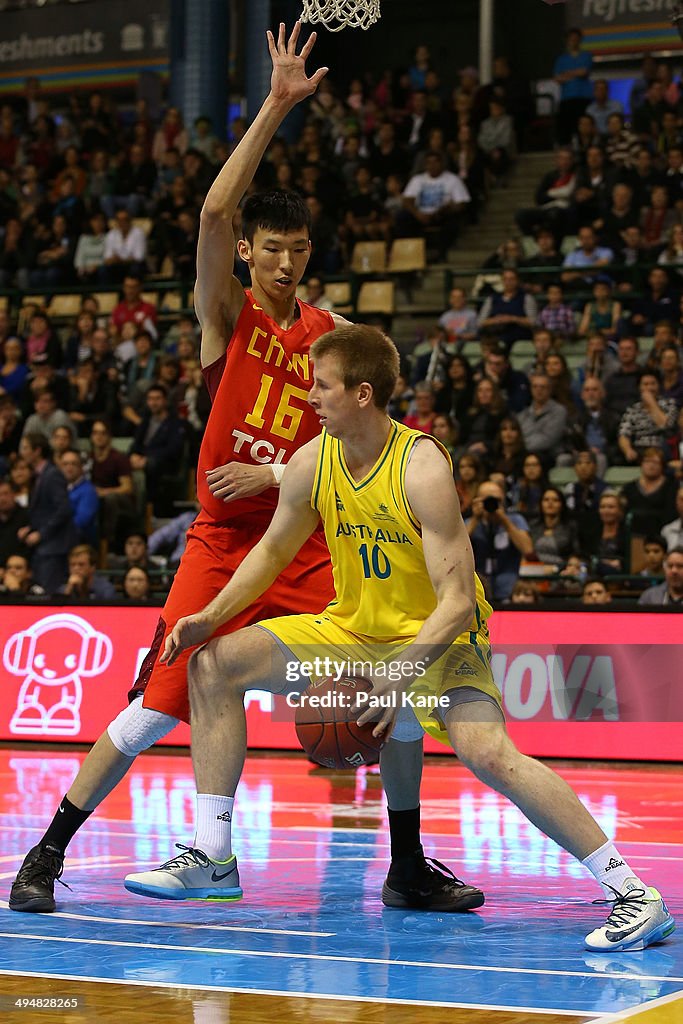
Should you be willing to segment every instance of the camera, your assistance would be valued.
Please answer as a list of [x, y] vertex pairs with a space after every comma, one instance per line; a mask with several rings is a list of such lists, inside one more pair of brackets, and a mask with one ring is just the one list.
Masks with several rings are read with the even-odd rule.
[[494, 496], [488, 496], [483, 499], [482, 505], [485, 511], [491, 514], [497, 512], [501, 504], [500, 499]]

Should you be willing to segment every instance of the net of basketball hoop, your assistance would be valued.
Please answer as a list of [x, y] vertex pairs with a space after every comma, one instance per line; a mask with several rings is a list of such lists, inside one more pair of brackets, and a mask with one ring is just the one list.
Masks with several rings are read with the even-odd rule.
[[302, 22], [321, 24], [330, 31], [336, 32], [348, 27], [366, 30], [380, 19], [380, 0], [302, 0], [303, 4]]

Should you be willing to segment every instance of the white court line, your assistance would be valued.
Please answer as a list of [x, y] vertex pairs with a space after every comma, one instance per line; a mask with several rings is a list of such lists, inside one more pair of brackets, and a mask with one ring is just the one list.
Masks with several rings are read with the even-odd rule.
[[683, 1008], [683, 992], [679, 991], [656, 999], [622, 1011], [616, 1011], [588, 1021], [587, 1024], [620, 1024], [621, 1021], [636, 1017], [649, 1011], [680, 1000]]
[[[369, 964], [389, 967], [404, 966], [442, 970], [468, 971], [511, 974], [590, 978], [595, 980], [613, 982], [613, 976], [587, 972], [495, 966], [476, 964], [459, 964], [391, 959], [355, 957], [340, 955], [251, 950], [152, 943], [33, 934], [16, 932], [0, 933], [0, 937], [12, 939], [131, 948], [139, 950], [157, 950], [231, 956], [261, 957], [269, 959], [304, 960], [338, 963]], [[668, 982], [683, 982], [683, 977], [660, 976], [623, 973], [619, 975], [619, 980], [630, 980]]]
[[[280, 827], [274, 831], [297, 832], [295, 833], [312, 832], [318, 835], [324, 832], [333, 832], [377, 836], [376, 849], [389, 848], [388, 833], [383, 823], [375, 828], [343, 828], [335, 826], [296, 826]], [[174, 839], [173, 833], [145, 832], [142, 838], [137, 831], [117, 832], [106, 829], [88, 831], [88, 836], [116, 836], [134, 839]], [[647, 841], [638, 839], [630, 840], [622, 840], [618, 841], [620, 847], [631, 845], [646, 846], [667, 846], [677, 848], [683, 847], [683, 842]], [[318, 846], [320, 840], [289, 839], [285, 836], [281, 837], [272, 834], [267, 838], [270, 845], [282, 843], [298, 843]], [[459, 836], [454, 833], [423, 832], [423, 838], [427, 840], [460, 840]], [[332, 840], [327, 843], [328, 847], [365, 845], [361, 843]], [[97, 818], [98, 823], [131, 824], [130, 819], [113, 819]], [[45, 833], [44, 825], [38, 826], [21, 825], [21, 831]], [[16, 834], [18, 826], [8, 826], [0, 825], [0, 832], [9, 832]], [[455, 852], [469, 853], [468, 847], [455, 845], [448, 847]], [[504, 841], [504, 836], [489, 837], [479, 836], [481, 842], [488, 841], [492, 838]], [[35, 815], [27, 815], [23, 817], [35, 817]]]
[[[179, 928], [193, 930], [206, 930], [281, 935], [313, 937], [334, 937], [337, 933], [331, 932], [281, 929], [241, 926], [232, 926], [209, 924], [193, 924], [189, 923], [119, 918], [76, 914], [65, 912], [51, 912], [50, 919], [59, 918], [113, 924], [139, 925], [147, 927]], [[9, 910], [8, 901], [0, 900], [0, 908]]]
[[169, 988], [179, 991], [197, 991], [254, 995], [276, 995], [282, 997], [347, 1002], [356, 1002], [429, 1007], [437, 1008], [487, 1010], [501, 1012], [505, 1010], [531, 1014], [555, 1014], [575, 1017], [585, 1015], [585, 1011], [554, 1008], [522, 1007], [509, 1007], [492, 1004], [463, 1003], [402, 999], [383, 997], [340, 995], [273, 989], [210, 986], [198, 984], [194, 985], [180, 985], [176, 983], [160, 981], [146, 981], [134, 979], [114, 979], [84, 976], [34, 972], [5, 970], [0, 967], [0, 976], [6, 975], [24, 978], [44, 978], [62, 981], [91, 982], [104, 984], [129, 985], [157, 988]]

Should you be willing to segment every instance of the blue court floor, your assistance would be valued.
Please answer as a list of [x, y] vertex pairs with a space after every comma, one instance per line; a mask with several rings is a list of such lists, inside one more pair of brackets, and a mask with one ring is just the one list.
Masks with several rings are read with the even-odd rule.
[[26, 850], [37, 841], [80, 763], [82, 754], [4, 750], [0, 752], [1, 855], [0, 860], [0, 973], [269, 993], [297, 994], [566, 1014], [614, 1012], [683, 990], [683, 831], [679, 768], [561, 767], [563, 773], [640, 876], [661, 889], [681, 929], [660, 946], [638, 953], [600, 955], [583, 949], [582, 937], [605, 917], [605, 907], [590, 904], [602, 895], [590, 875], [525, 820], [516, 808], [481, 785], [451, 759], [428, 759], [423, 786], [422, 817], [426, 851], [487, 892], [483, 910], [463, 915], [426, 914], [383, 909], [379, 896], [388, 861], [388, 837], [379, 779], [373, 770], [337, 774], [315, 769], [302, 757], [250, 756], [238, 795], [233, 833], [246, 898], [236, 904], [168, 903], [137, 898], [123, 889], [122, 878], [129, 870], [157, 865], [174, 854], [174, 842], [192, 841], [195, 787], [188, 756], [144, 756], [71, 844], [63, 877], [71, 890], [57, 886], [58, 912], [52, 915], [17, 914], [7, 910], [8, 889]]

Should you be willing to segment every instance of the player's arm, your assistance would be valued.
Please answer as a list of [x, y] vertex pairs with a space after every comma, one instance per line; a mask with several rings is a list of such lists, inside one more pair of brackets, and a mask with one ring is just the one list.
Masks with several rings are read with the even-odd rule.
[[268, 145], [287, 114], [301, 101], [314, 93], [328, 68], [321, 68], [309, 79], [306, 74], [305, 62], [315, 43], [316, 33], [312, 33], [298, 56], [296, 50], [301, 24], [297, 22], [287, 42], [284, 24], [280, 24], [277, 44], [271, 32], [266, 33], [273, 66], [270, 92], [251, 126], [216, 178], [207, 195], [201, 212], [197, 256], [197, 279], [195, 291], [195, 308], [202, 329], [201, 358], [202, 365], [209, 365], [223, 354], [244, 301], [244, 291], [241, 284], [233, 275], [235, 241], [232, 222], [239, 205], [251, 182]]
[[318, 525], [319, 515], [310, 505], [320, 441], [318, 437], [299, 449], [292, 458], [283, 477], [278, 504], [272, 522], [263, 537], [242, 562], [234, 575], [219, 594], [200, 612], [180, 619], [167, 638], [165, 648], [160, 660], [171, 664], [183, 650], [205, 642], [219, 627], [254, 602], [273, 582], [294, 557]]
[[[395, 677], [400, 674], [400, 682], [388, 682], [385, 676], [373, 681], [373, 691], [381, 696], [384, 691], [404, 692], [415, 679], [414, 665], [418, 662], [434, 663], [459, 635], [470, 627], [475, 611], [474, 559], [468, 534], [465, 528], [450, 466], [437, 446], [426, 440], [416, 444], [407, 467], [405, 480], [406, 494], [414, 515], [421, 524], [424, 555], [427, 570], [437, 598], [437, 606], [424, 622], [414, 641], [391, 664], [396, 667]], [[378, 736], [389, 727], [399, 710], [398, 706], [385, 708], [373, 732]], [[376, 708], [369, 708], [359, 719], [361, 725], [376, 718]]]

